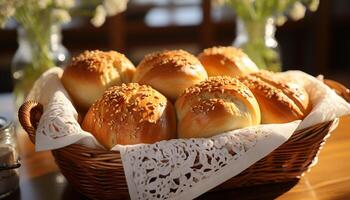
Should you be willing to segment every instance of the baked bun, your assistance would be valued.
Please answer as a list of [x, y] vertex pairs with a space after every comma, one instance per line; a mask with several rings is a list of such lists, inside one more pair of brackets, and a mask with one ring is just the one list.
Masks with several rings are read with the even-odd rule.
[[188, 88], [177, 100], [175, 105], [177, 114], [178, 124], [178, 138], [188, 138], [209, 137], [223, 132], [245, 127], [260, 124], [260, 110], [257, 102], [250, 90], [243, 84], [235, 78], [218, 76], [216, 77], [211, 77], [206, 81]]
[[171, 51], [167, 51], [159, 52], [147, 55], [140, 63], [137, 67], [133, 80], [133, 82], [137, 82], [141, 84], [146, 84], [151, 86], [163, 94], [170, 99], [174, 100], [187, 88], [208, 78], [206, 71], [196, 57], [185, 51], [181, 50], [173, 50]]
[[71, 63], [66, 67], [62, 76], [62, 83], [70, 95], [76, 107], [82, 110], [87, 110], [97, 99], [101, 97], [104, 91], [111, 86], [131, 82], [135, 67], [124, 55], [114, 51], [103, 52], [103, 51], [96, 50], [94, 51], [86, 51], [73, 58]]
[[261, 112], [262, 118], [262, 123], [284, 123], [296, 120], [303, 119], [309, 112], [311, 108], [308, 95], [304, 88], [297, 84], [283, 81], [281, 77], [271, 72], [265, 71], [260, 71], [259, 73], [255, 73], [239, 78], [242, 82], [248, 86], [258, 101]]
[[141, 86], [136, 83], [131, 83], [120, 86], [114, 86], [110, 88], [103, 94], [102, 98], [95, 102], [90, 108], [86, 115], [82, 124], [83, 129], [93, 134], [102, 145], [109, 149], [118, 144], [122, 145], [144, 143], [152, 143], [163, 140], [171, 139], [176, 137], [176, 117], [174, 108], [170, 101], [160, 93], [149, 86], [143, 85]]
[[212, 76], [229, 76], [234, 77], [247, 74], [260, 71], [253, 61], [243, 52], [239, 49], [229, 46], [231, 47], [214, 47], [206, 49], [198, 55], [198, 58], [207, 71], [209, 77]]

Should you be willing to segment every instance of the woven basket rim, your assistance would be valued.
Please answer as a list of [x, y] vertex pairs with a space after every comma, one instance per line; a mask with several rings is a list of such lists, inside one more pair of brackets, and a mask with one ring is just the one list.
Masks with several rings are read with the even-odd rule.
[[[82, 150], [86, 152], [86, 153], [103, 154], [119, 154], [119, 151], [117, 150], [99, 149], [90, 148], [79, 144], [72, 144], [61, 148], [55, 149], [53, 149], [53, 151], [57, 150], [61, 150], [67, 148], [71, 149], [72, 148]], [[293, 132], [291, 137], [296, 134], [304, 135], [303, 134], [303, 133], [308, 132], [313, 129], [317, 128], [321, 126], [327, 126], [327, 124], [332, 124], [336, 122], [340, 118], [336, 118], [336, 119], [329, 121], [324, 122], [316, 124], [312, 126]], [[178, 139], [177, 137], [175, 140]], [[287, 139], [286, 143], [288, 141]], [[206, 139], [205, 137], [204, 139]]]

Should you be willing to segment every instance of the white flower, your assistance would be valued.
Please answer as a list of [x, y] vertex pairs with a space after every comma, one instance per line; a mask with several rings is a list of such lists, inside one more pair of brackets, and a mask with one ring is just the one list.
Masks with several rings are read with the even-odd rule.
[[38, 0], [37, 3], [39, 8], [41, 9], [45, 9], [49, 6], [48, 5], [52, 3], [52, 0]]
[[127, 6], [128, 0], [104, 0], [103, 3], [103, 5], [105, 9], [108, 16], [112, 16], [122, 12], [126, 10]]
[[53, 18], [56, 22], [65, 23], [69, 22], [71, 19], [71, 17], [68, 11], [64, 9], [53, 9], [52, 12], [52, 16]]
[[94, 26], [98, 27], [102, 25], [105, 21], [107, 16], [112, 16], [117, 14], [126, 10], [127, 6], [128, 0], [104, 0], [102, 5], [97, 6], [95, 12], [94, 16], [91, 20], [91, 22]]
[[309, 9], [314, 12], [318, 9], [319, 4], [319, 0], [312, 0], [310, 4], [309, 5]]
[[280, 16], [276, 16], [275, 20], [275, 24], [279, 26], [281, 26], [287, 21], [287, 17], [283, 15], [278, 15]]
[[292, 9], [291, 9], [289, 14], [292, 19], [296, 21], [297, 20], [302, 19], [305, 15], [306, 10], [305, 6], [301, 3], [299, 2], [295, 2], [293, 5]]
[[96, 7], [95, 14], [93, 18], [92, 17], [91, 22], [95, 27], [99, 27], [102, 26], [102, 25], [105, 21], [107, 14], [105, 9], [104, 6], [100, 5]]
[[69, 8], [67, 9], [74, 7], [75, 3], [75, 0], [54, 0], [55, 5], [60, 8]]

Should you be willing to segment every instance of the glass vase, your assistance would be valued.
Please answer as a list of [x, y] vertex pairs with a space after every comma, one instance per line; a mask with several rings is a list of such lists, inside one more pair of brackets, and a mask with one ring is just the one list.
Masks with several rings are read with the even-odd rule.
[[258, 20], [254, 20], [241, 18], [237, 18], [237, 23], [236, 32], [237, 30], [236, 38], [233, 45], [242, 49], [256, 64], [260, 69], [264, 69], [272, 71], [281, 71], [281, 58], [278, 43], [275, 38], [275, 34], [276, 28], [273, 18], [269, 18]]
[[62, 67], [67, 63], [70, 57], [68, 50], [62, 45], [61, 27], [58, 25], [52, 25], [45, 30], [44, 32], [38, 33], [34, 30], [25, 28], [21, 26], [17, 29], [18, 39], [18, 44], [19, 46], [13, 58], [11, 68], [14, 86], [15, 104], [17, 108], [21, 105], [34, 83], [42, 73], [52, 67], [57, 66]]

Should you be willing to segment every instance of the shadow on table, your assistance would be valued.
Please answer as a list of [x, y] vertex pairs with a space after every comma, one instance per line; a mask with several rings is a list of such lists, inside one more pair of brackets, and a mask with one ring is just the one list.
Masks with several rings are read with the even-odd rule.
[[275, 199], [278, 197], [291, 189], [298, 183], [299, 179], [295, 179], [295, 180], [288, 182], [268, 184], [264, 185], [260, 185], [245, 187], [237, 188], [230, 190], [219, 191], [209, 192], [205, 194], [204, 194], [197, 198], [198, 200], [219, 199], [233, 199], [248, 200], [265, 199], [263, 200]]
[[62, 200], [87, 200], [89, 199], [78, 192], [78, 191], [74, 189], [71, 185], [67, 184], [67, 186], [66, 186], [62, 195]]
[[[48, 200], [46, 199], [55, 200], [76, 200], [78, 199], [83, 200], [88, 199], [74, 189], [59, 172], [55, 172], [46, 175], [31, 179], [27, 180], [21, 180], [19, 189], [5, 199], [6, 200]], [[284, 183], [278, 183], [263, 185], [259, 185], [255, 186], [238, 188], [229, 190], [210, 192], [202, 195], [197, 199], [241, 199], [245, 200], [264, 199], [274, 199], [291, 189], [291, 188], [297, 184], [298, 180]]]
[[[298, 183], [299, 179], [295, 179], [297, 180], [289, 182], [263, 185], [248, 187], [237, 188], [232, 190], [227, 190], [214, 192], [210, 192], [203, 195], [196, 199], [201, 199], [205, 200], [212, 199], [233, 199], [248, 200], [263, 199], [265, 200], [274, 199], [288, 191], [292, 188]], [[88, 199], [82, 195], [75, 190], [72, 186], [67, 185], [62, 195], [62, 199], [66, 200], [77, 199]]]
[[58, 172], [54, 172], [46, 175], [26, 180], [20, 180], [20, 187], [9, 196], [3, 199], [6, 200], [49, 200], [79, 200], [77, 199], [83, 200], [87, 198], [82, 195], [77, 191], [73, 189], [62, 175], [62, 174]]

